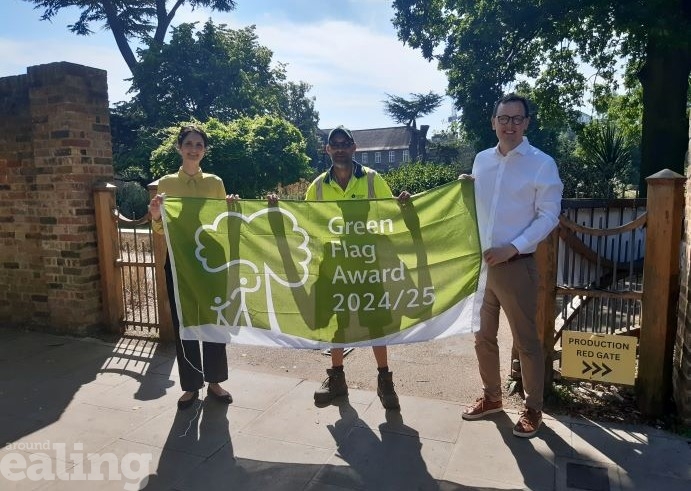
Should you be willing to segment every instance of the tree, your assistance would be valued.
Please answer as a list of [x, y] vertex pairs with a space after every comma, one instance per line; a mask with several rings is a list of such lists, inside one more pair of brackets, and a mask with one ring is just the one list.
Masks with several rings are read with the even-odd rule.
[[147, 130], [145, 126], [145, 117], [139, 105], [131, 101], [118, 103], [110, 109], [110, 121], [113, 156], [113, 164], [116, 177], [130, 181], [138, 181], [143, 187], [150, 182], [149, 164], [148, 164], [151, 152], [159, 143], [154, 130]]
[[640, 176], [637, 171], [641, 168], [641, 147], [643, 107], [642, 92], [642, 87], [634, 77], [627, 76], [624, 83], [628, 90], [623, 95], [615, 95], [603, 101], [605, 106], [601, 110], [607, 120], [616, 126], [618, 130], [622, 133], [631, 146], [631, 151], [632, 167], [635, 174], [632, 176], [633, 182], [640, 182]]
[[641, 153], [641, 180], [666, 166], [683, 174], [684, 155], [688, 144], [688, 120], [686, 115], [691, 57], [691, 2], [675, 0], [632, 1], [568, 0], [518, 0], [509, 2], [497, 0], [478, 1], [470, 0], [394, 0], [394, 24], [402, 41], [421, 51], [426, 60], [436, 59], [449, 78], [448, 92], [463, 111], [463, 124], [486, 145], [495, 142], [487, 128], [478, 122], [486, 122], [494, 102], [508, 86], [520, 78], [534, 79], [536, 92], [544, 120], [574, 117], [573, 109], [582, 106], [589, 80], [580, 72], [581, 60], [593, 67], [597, 76], [591, 90], [596, 98], [616, 92], [616, 63], [623, 58], [641, 83], [643, 106]]
[[[279, 184], [295, 182], [311, 173], [305, 151], [305, 144], [298, 130], [289, 122], [274, 116], [257, 116], [253, 117], [242, 117], [227, 124], [213, 118], [204, 123], [194, 122], [205, 130], [209, 138], [209, 146], [202, 164], [204, 170], [215, 174], [222, 179], [228, 192], [236, 193], [245, 198], [258, 198], [277, 188]], [[153, 177], [159, 177], [175, 171], [180, 166], [180, 159], [175, 148], [179, 125], [165, 129], [163, 143], [151, 154]]]
[[312, 158], [318, 157], [318, 114], [314, 108], [314, 99], [307, 96], [311, 86], [305, 83], [286, 82], [284, 65], [272, 63], [273, 52], [259, 44], [254, 27], [232, 30], [208, 21], [198, 32], [193, 24], [183, 24], [173, 29], [170, 43], [162, 46], [140, 51], [141, 62], [132, 80], [133, 90], [138, 92], [130, 102], [119, 104], [111, 110], [115, 169], [121, 174], [133, 167], [141, 168], [143, 176], [149, 176], [148, 159], [151, 153], [161, 142], [156, 135], [159, 129], [193, 119], [203, 121], [213, 118], [226, 122], [241, 117], [251, 117], [271, 114], [287, 120], [300, 130], [307, 145], [308, 155]]
[[411, 99], [407, 100], [402, 97], [393, 95], [387, 94], [388, 100], [384, 101], [384, 112], [392, 118], [398, 124], [404, 123], [409, 127], [416, 129], [416, 118], [429, 114], [439, 107], [442, 101], [443, 96], [430, 92], [428, 94], [410, 93]]
[[448, 128], [434, 134], [430, 139], [428, 146], [429, 161], [447, 165], [455, 165], [459, 168], [460, 172], [466, 173], [470, 173], [475, 153], [473, 143], [468, 141], [467, 136], [463, 129], [457, 121], [452, 121]]
[[148, 117], [148, 125], [161, 128], [183, 120], [195, 119], [203, 121], [213, 118], [228, 121], [243, 116], [287, 113], [284, 82], [286, 77], [283, 65], [272, 68], [272, 51], [259, 44], [254, 26], [236, 30], [230, 29], [223, 25], [215, 25], [209, 19], [199, 31], [195, 30], [195, 24], [185, 23], [173, 28], [170, 43], [139, 51], [141, 60], [133, 74], [131, 90], [138, 93], [135, 97]]
[[319, 135], [319, 114], [315, 109], [315, 97], [310, 97], [308, 94], [312, 87], [307, 82], [287, 82], [284, 86], [282, 93], [282, 101], [279, 105], [279, 114], [298, 128], [306, 142], [306, 150], [311, 162], [312, 167], [316, 169], [320, 160], [320, 151], [324, 148]]
[[388, 100], [384, 102], [385, 113], [387, 114], [398, 123], [405, 123], [407, 128], [411, 128], [411, 158], [416, 159], [419, 155], [423, 162], [426, 158], [426, 134], [428, 127], [423, 127], [418, 131], [416, 125], [416, 119], [420, 116], [428, 114], [441, 105], [442, 97], [430, 91], [428, 94], [421, 94], [411, 93], [411, 99], [407, 100], [401, 97], [387, 94]]
[[172, 8], [168, 9], [166, 0], [23, 0], [35, 5], [35, 9], [45, 9], [40, 19], [49, 21], [58, 14], [60, 10], [76, 8], [81, 11], [78, 19], [68, 27], [70, 31], [78, 35], [92, 35], [91, 23], [100, 23], [112, 33], [122, 57], [133, 75], [138, 64], [131, 43], [135, 39], [146, 45], [162, 45], [173, 18], [181, 6], [188, 4], [191, 8], [208, 7], [214, 11], [227, 12], [234, 10], [237, 3], [233, 0], [175, 0]]

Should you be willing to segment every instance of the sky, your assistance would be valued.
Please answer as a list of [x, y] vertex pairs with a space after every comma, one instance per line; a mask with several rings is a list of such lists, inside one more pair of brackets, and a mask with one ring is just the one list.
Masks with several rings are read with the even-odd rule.
[[[273, 51], [273, 61], [286, 64], [287, 79], [294, 82], [305, 81], [313, 87], [308, 95], [315, 98], [315, 107], [320, 117], [319, 128], [330, 128], [342, 124], [353, 130], [397, 126], [385, 113], [383, 104], [388, 94], [409, 98], [411, 93], [429, 93], [445, 94], [447, 83], [445, 75], [437, 69], [436, 63], [424, 60], [422, 54], [399, 41], [392, 23], [393, 11], [390, 0], [342, 0], [338, 2], [319, 0], [236, 0], [236, 10], [228, 13], [214, 13], [203, 9], [192, 11], [188, 8], [179, 10], [172, 24], [198, 21], [200, 26], [210, 18], [217, 24], [225, 24], [234, 30], [255, 24], [259, 43]], [[3, 0], [3, 14], [0, 19], [0, 77], [25, 74], [27, 67], [52, 62], [65, 61], [107, 70], [108, 76], [110, 104], [129, 99], [129, 71], [120, 54], [111, 33], [95, 24], [91, 26], [95, 33], [89, 37], [73, 35], [66, 27], [78, 19], [79, 9], [64, 10], [50, 22], [40, 20], [42, 10], [35, 10], [32, 3], [21, 0]], [[445, 97], [438, 111], [417, 120], [418, 127], [424, 123], [430, 126], [429, 136], [446, 128], [454, 106], [449, 97]]]

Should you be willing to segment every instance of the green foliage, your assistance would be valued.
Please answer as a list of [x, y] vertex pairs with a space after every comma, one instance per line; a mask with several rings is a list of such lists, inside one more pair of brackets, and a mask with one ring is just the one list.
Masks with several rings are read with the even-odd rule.
[[67, 26], [70, 31], [78, 35], [89, 35], [93, 33], [91, 23], [103, 24], [99, 29], [107, 29], [111, 31], [124, 60], [133, 74], [138, 63], [130, 44], [131, 39], [145, 43], [162, 44], [171, 23], [179, 7], [187, 3], [193, 7], [208, 7], [215, 11], [228, 12], [235, 8], [235, 0], [176, 0], [171, 11], [167, 9], [168, 2], [157, 0], [119, 0], [115, 2], [111, 0], [23, 0], [34, 5], [36, 9], [44, 9], [41, 20], [51, 21], [63, 8], [73, 14], [75, 8], [80, 11], [79, 18], [72, 24]]
[[[228, 193], [238, 194], [245, 198], [258, 198], [277, 188], [279, 184], [296, 182], [302, 177], [307, 177], [311, 172], [305, 152], [305, 143], [299, 131], [291, 123], [273, 116], [259, 116], [252, 118], [243, 117], [226, 124], [214, 118], [205, 123], [195, 123], [204, 129], [209, 138], [209, 146], [201, 168], [206, 172], [215, 174], [223, 180]], [[181, 163], [175, 147], [179, 126], [165, 129], [163, 143], [152, 154], [152, 173], [157, 177], [176, 171]]]
[[280, 102], [285, 102], [284, 88], [285, 72], [283, 65], [272, 68], [272, 52], [259, 44], [254, 26], [237, 30], [229, 29], [223, 25], [214, 25], [209, 19], [199, 31], [195, 31], [195, 24], [183, 24], [173, 28], [170, 44], [152, 45], [147, 49], [140, 52], [141, 60], [132, 78], [132, 90], [139, 93], [135, 98], [147, 116], [147, 125], [154, 127], [164, 127], [182, 120], [195, 119], [203, 121], [213, 118], [228, 121], [244, 116], [254, 116], [270, 113], [281, 114]]
[[150, 182], [150, 176], [149, 161], [151, 153], [160, 143], [155, 130], [150, 129], [144, 125], [144, 117], [138, 105], [131, 103], [120, 103], [110, 109], [110, 120], [113, 155], [113, 163], [116, 177], [129, 180], [135, 180], [143, 184]]
[[[595, 105], [616, 93], [618, 88], [617, 64], [624, 60], [628, 73], [635, 73], [644, 88], [641, 167], [648, 175], [667, 166], [681, 173], [688, 143], [687, 94], [691, 69], [691, 10], [686, 2], [675, 0], [658, 0], [651, 2], [603, 2], [599, 0], [482, 1], [468, 0], [394, 0], [394, 23], [401, 41], [421, 51], [426, 60], [436, 59], [449, 78], [448, 93], [462, 111], [462, 123], [483, 149], [497, 142], [487, 123], [495, 100], [522, 80], [532, 80], [533, 97], [540, 108], [541, 123], [556, 133], [569, 129], [576, 129], [576, 108], [584, 106], [586, 91], [590, 90]], [[583, 71], [584, 63], [593, 68], [596, 73], [587, 80]]]
[[[642, 125], [643, 109], [643, 97], [642, 88], [636, 79], [631, 82], [632, 88], [628, 90], [625, 94], [611, 97], [606, 101], [606, 119], [615, 125], [622, 134], [631, 147], [632, 167], [637, 175], [640, 168], [641, 158]], [[633, 176], [633, 182], [637, 182], [640, 176]]]
[[610, 199], [624, 197], [627, 189], [637, 179], [631, 157], [631, 144], [624, 133], [610, 121], [593, 121], [584, 127], [578, 135], [563, 133], [559, 136], [559, 151], [555, 154], [564, 188], [564, 198], [593, 198]]
[[453, 121], [446, 130], [441, 131], [434, 134], [427, 145], [427, 153], [429, 161], [447, 165], [456, 165], [463, 173], [469, 173], [476, 153], [473, 142], [469, 141], [467, 134], [457, 121]]
[[589, 176], [592, 187], [589, 197], [610, 199], [623, 197], [627, 186], [631, 183], [633, 174], [630, 145], [625, 136], [613, 123], [606, 121], [594, 121], [584, 127], [582, 133], [578, 135], [578, 146], [576, 153], [583, 163], [585, 173]]
[[411, 162], [389, 171], [382, 175], [392, 190], [393, 194], [397, 195], [404, 190], [414, 194], [434, 188], [457, 179], [460, 172], [458, 167], [432, 163]]
[[133, 78], [133, 90], [140, 92], [131, 102], [120, 104], [111, 111], [116, 169], [120, 173], [131, 172], [130, 168], [141, 168], [145, 180], [150, 175], [148, 159], [152, 151], [160, 145], [161, 140], [158, 129], [176, 125], [179, 121], [216, 119], [227, 122], [238, 118], [260, 116], [271, 114], [287, 120], [300, 130], [306, 143], [308, 156], [313, 159], [319, 157], [318, 114], [314, 108], [314, 99], [307, 96], [311, 86], [305, 83], [285, 82], [285, 71], [281, 64], [272, 69], [272, 52], [259, 44], [253, 27], [237, 30], [215, 25], [209, 20], [198, 33], [192, 24], [184, 24], [174, 29], [170, 44], [152, 47], [141, 52], [142, 61]]
[[559, 170], [559, 174], [564, 186], [563, 195], [564, 198], [575, 198], [587, 196], [586, 188], [590, 189], [589, 177], [584, 171], [584, 167], [581, 161], [576, 155], [576, 139], [574, 133], [562, 132], [558, 137], [557, 151], [552, 154], [555, 159]]
[[116, 197], [116, 205], [120, 214], [131, 219], [137, 219], [143, 217], [147, 212], [148, 205], [150, 200], [148, 190], [136, 182], [127, 181], [118, 186]]
[[280, 94], [279, 100], [278, 115], [295, 125], [300, 131], [306, 143], [306, 152], [310, 159], [312, 168], [317, 167], [322, 147], [322, 143], [318, 135], [319, 115], [315, 108], [315, 97], [310, 97], [307, 93], [312, 89], [310, 85], [304, 82], [295, 83], [293, 82], [287, 82]]
[[430, 91], [428, 94], [410, 93], [411, 98], [408, 100], [403, 97], [387, 94], [388, 99], [384, 102], [384, 112], [392, 118], [397, 123], [403, 123], [412, 128], [416, 128], [416, 118], [429, 114], [439, 107], [442, 101], [443, 97]]

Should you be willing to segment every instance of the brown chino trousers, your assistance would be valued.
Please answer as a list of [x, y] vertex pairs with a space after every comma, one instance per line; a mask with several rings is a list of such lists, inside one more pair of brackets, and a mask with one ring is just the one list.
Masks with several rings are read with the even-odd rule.
[[502, 397], [502, 383], [500, 373], [500, 362], [497, 338], [500, 308], [503, 309], [509, 322], [515, 346], [519, 354], [526, 407], [541, 411], [543, 404], [544, 372], [544, 355], [536, 324], [538, 274], [535, 259], [531, 256], [488, 267], [486, 287], [480, 314], [480, 329], [475, 335], [475, 346], [485, 398], [490, 401], [500, 401]]

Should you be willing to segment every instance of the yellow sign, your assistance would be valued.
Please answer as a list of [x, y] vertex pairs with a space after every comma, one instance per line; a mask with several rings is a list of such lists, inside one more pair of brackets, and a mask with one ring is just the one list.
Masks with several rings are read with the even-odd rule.
[[603, 334], [572, 331], [564, 331], [562, 337], [562, 376], [566, 377], [617, 384], [634, 385], [635, 381], [635, 370], [637, 338], [632, 336], [607, 335]]

